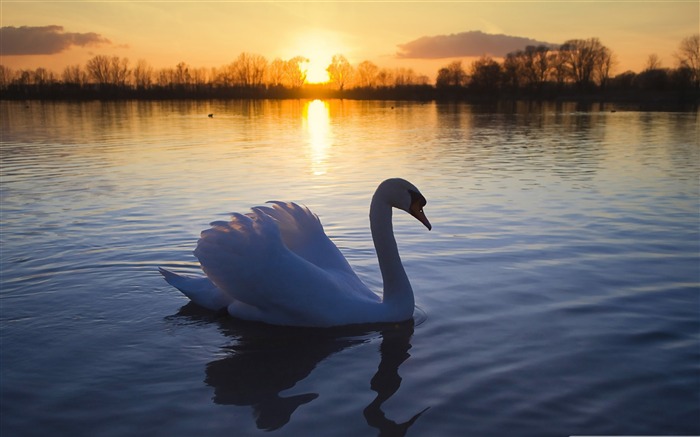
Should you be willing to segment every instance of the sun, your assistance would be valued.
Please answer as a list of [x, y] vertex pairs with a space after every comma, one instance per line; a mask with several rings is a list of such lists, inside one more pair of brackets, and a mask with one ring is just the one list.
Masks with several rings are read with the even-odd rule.
[[329, 77], [326, 70], [331, 61], [332, 57], [327, 59], [323, 56], [315, 56], [311, 54], [308, 57], [309, 61], [307, 69], [307, 77], [306, 82], [312, 84], [325, 83], [329, 81]]
[[297, 54], [303, 56], [309, 60], [306, 66], [307, 77], [306, 82], [312, 84], [324, 83], [329, 81], [329, 77], [326, 71], [332, 60], [333, 55], [343, 52], [343, 45], [338, 34], [332, 31], [317, 29], [313, 29], [305, 31], [294, 38], [294, 46], [292, 50]]

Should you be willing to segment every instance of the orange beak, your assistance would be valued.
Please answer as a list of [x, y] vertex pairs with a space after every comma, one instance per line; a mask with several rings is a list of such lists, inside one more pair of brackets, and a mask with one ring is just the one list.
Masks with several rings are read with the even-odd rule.
[[409, 209], [409, 213], [423, 224], [431, 231], [432, 227], [424, 212], [422, 207], [419, 202], [413, 202]]

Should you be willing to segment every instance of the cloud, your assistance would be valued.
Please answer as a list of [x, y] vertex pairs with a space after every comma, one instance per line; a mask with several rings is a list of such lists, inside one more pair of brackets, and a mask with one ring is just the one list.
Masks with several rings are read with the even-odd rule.
[[524, 49], [527, 45], [556, 47], [558, 44], [539, 41], [528, 38], [512, 36], [501, 34], [489, 34], [478, 31], [471, 31], [455, 34], [431, 36], [425, 36], [398, 46], [397, 58], [434, 59], [488, 55], [496, 57], [502, 57], [511, 52]]
[[8, 26], [0, 28], [0, 53], [7, 56], [12, 55], [47, 55], [56, 54], [68, 49], [73, 46], [95, 46], [107, 44], [112, 44], [109, 40], [96, 33], [78, 33], [64, 32], [63, 26], [53, 25], [47, 26], [24, 26], [18, 27]]

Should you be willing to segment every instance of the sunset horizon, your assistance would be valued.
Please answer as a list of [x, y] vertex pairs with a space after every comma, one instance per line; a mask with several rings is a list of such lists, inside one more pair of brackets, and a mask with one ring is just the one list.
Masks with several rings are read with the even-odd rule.
[[306, 83], [315, 84], [328, 82], [327, 69], [334, 55], [342, 55], [354, 66], [366, 60], [384, 69], [407, 68], [434, 81], [439, 69], [458, 59], [466, 65], [483, 56], [501, 59], [508, 53], [533, 45], [557, 46], [568, 40], [598, 38], [615, 56], [614, 74], [642, 71], [653, 54], [664, 69], [677, 67], [676, 52], [682, 39], [697, 32], [700, 6], [697, 2], [605, 3], [522, 2], [490, 4], [463, 2], [434, 5], [427, 3], [239, 3], [79, 2], [63, 3], [27, 2], [2, 2], [2, 50], [0, 64], [12, 69], [44, 68], [59, 73], [68, 66], [83, 65], [95, 55], [125, 58], [133, 64], [143, 59], [156, 69], [171, 68], [182, 62], [194, 68], [213, 69], [229, 64], [241, 53], [261, 55], [269, 62], [278, 59], [305, 58]]

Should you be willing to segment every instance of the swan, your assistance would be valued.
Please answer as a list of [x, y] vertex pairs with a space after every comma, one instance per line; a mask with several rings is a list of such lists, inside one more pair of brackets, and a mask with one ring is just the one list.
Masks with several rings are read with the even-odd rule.
[[211, 310], [226, 310], [234, 318], [276, 325], [307, 327], [329, 327], [346, 325], [405, 321], [412, 317], [415, 305], [413, 291], [401, 261], [393, 232], [392, 207], [408, 212], [430, 230], [431, 225], [423, 210], [427, 200], [414, 185], [404, 179], [392, 178], [380, 183], [371, 200], [369, 216], [371, 232], [383, 281], [383, 297], [376, 295], [359, 278], [336, 246], [325, 233], [318, 217], [305, 206], [277, 201], [268, 202], [268, 206], [253, 207], [248, 214], [233, 213], [230, 221], [215, 221], [202, 233], [194, 252], [206, 277], [181, 275], [159, 267], [163, 278], [195, 303]]

